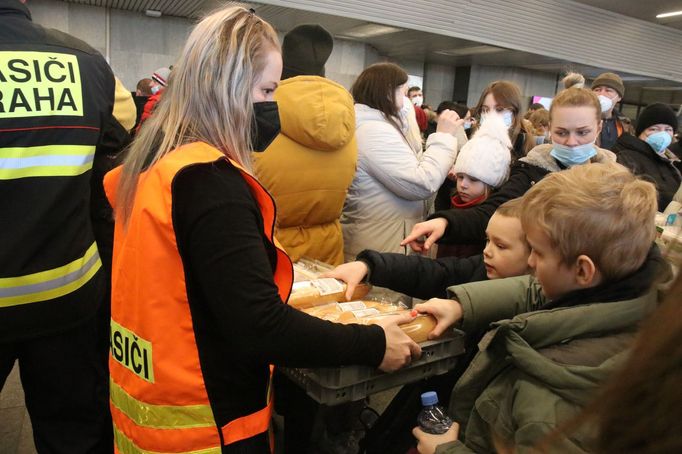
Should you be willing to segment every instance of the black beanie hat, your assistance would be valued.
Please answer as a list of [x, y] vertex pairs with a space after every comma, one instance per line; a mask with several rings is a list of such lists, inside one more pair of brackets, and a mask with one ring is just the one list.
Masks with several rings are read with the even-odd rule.
[[653, 125], [660, 124], [670, 125], [673, 129], [674, 133], [676, 133], [678, 128], [678, 120], [674, 111], [667, 105], [660, 103], [655, 103], [646, 107], [639, 115], [635, 132], [638, 137], [644, 130]]
[[282, 47], [283, 69], [282, 80], [300, 75], [311, 75], [324, 76], [325, 72], [324, 66], [332, 51], [333, 47], [333, 39], [330, 33], [326, 29], [319, 25], [313, 24], [305, 24], [296, 27], [286, 34], [284, 38]]

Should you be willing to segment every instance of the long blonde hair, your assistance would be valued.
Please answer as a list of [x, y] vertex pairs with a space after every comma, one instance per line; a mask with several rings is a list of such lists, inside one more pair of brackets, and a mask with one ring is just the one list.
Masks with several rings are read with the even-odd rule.
[[267, 63], [266, 55], [273, 50], [280, 51], [277, 35], [272, 26], [242, 7], [229, 7], [214, 12], [197, 24], [188, 38], [178, 62], [173, 68], [168, 85], [152, 116], [142, 127], [125, 158], [119, 187], [117, 193], [117, 217], [126, 223], [131, 212], [140, 173], [183, 144], [199, 141], [206, 142], [246, 168], [251, 168], [250, 150], [252, 142], [251, 121], [253, 113], [252, 90]]

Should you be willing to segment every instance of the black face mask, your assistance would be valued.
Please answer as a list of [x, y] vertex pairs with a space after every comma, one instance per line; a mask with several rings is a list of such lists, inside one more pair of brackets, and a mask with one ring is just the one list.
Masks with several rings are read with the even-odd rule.
[[253, 151], [258, 152], [263, 152], [269, 146], [279, 133], [281, 128], [277, 102], [257, 102], [252, 105], [254, 113], [252, 123]]

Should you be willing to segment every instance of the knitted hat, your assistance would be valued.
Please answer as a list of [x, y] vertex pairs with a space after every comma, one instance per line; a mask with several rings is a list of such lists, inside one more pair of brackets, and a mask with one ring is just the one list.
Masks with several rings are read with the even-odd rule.
[[282, 47], [283, 69], [282, 80], [300, 75], [311, 75], [324, 76], [325, 72], [325, 65], [333, 49], [333, 39], [330, 33], [326, 29], [319, 25], [313, 24], [305, 24], [296, 27], [286, 34], [284, 38]]
[[507, 127], [499, 114], [493, 113], [488, 113], [480, 127], [469, 141], [463, 146], [456, 160], [454, 167], [454, 173], [464, 173], [483, 182], [488, 185], [496, 188], [500, 186], [507, 180], [511, 161], [511, 154], [510, 150], [512, 146]]
[[154, 71], [152, 75], [152, 79], [159, 84], [165, 87], [167, 86], [171, 70], [166, 67], [161, 67]]
[[678, 120], [674, 111], [667, 105], [660, 103], [656, 103], [648, 106], [641, 112], [638, 118], [635, 132], [638, 137], [646, 128], [658, 124], [662, 124], [669, 125], [673, 128], [673, 132], [677, 132], [678, 126]]
[[604, 86], [609, 87], [615, 90], [621, 98], [624, 96], [625, 88], [621, 77], [614, 73], [607, 72], [601, 74], [593, 81], [592, 85], [592, 89], [600, 86]]

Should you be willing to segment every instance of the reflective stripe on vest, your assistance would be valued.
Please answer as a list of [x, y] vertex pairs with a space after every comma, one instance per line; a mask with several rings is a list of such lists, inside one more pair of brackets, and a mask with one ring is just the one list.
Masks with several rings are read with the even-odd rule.
[[[158, 451], [151, 451], [142, 449], [139, 447], [114, 426], [114, 430], [115, 452], [123, 454], [163, 454]], [[186, 451], [178, 454], [221, 454], [222, 450], [220, 446], [215, 447], [190, 451]]]
[[31, 177], [72, 176], [80, 175], [91, 169], [96, 147], [88, 145], [47, 145], [43, 146], [7, 148], [0, 148], [0, 180], [7, 180]]
[[93, 242], [83, 256], [66, 265], [57, 268], [23, 276], [4, 278], [0, 278], [0, 307], [6, 307], [38, 302], [57, 298], [73, 292], [87, 283], [96, 273], [102, 265], [95, 242]]
[[215, 427], [212, 411], [209, 405], [190, 405], [186, 406], [156, 405], [146, 403], [138, 400], [129, 395], [111, 379], [110, 384], [110, 393], [111, 403], [135, 423], [140, 426], [158, 429], [177, 429], [203, 427]]

